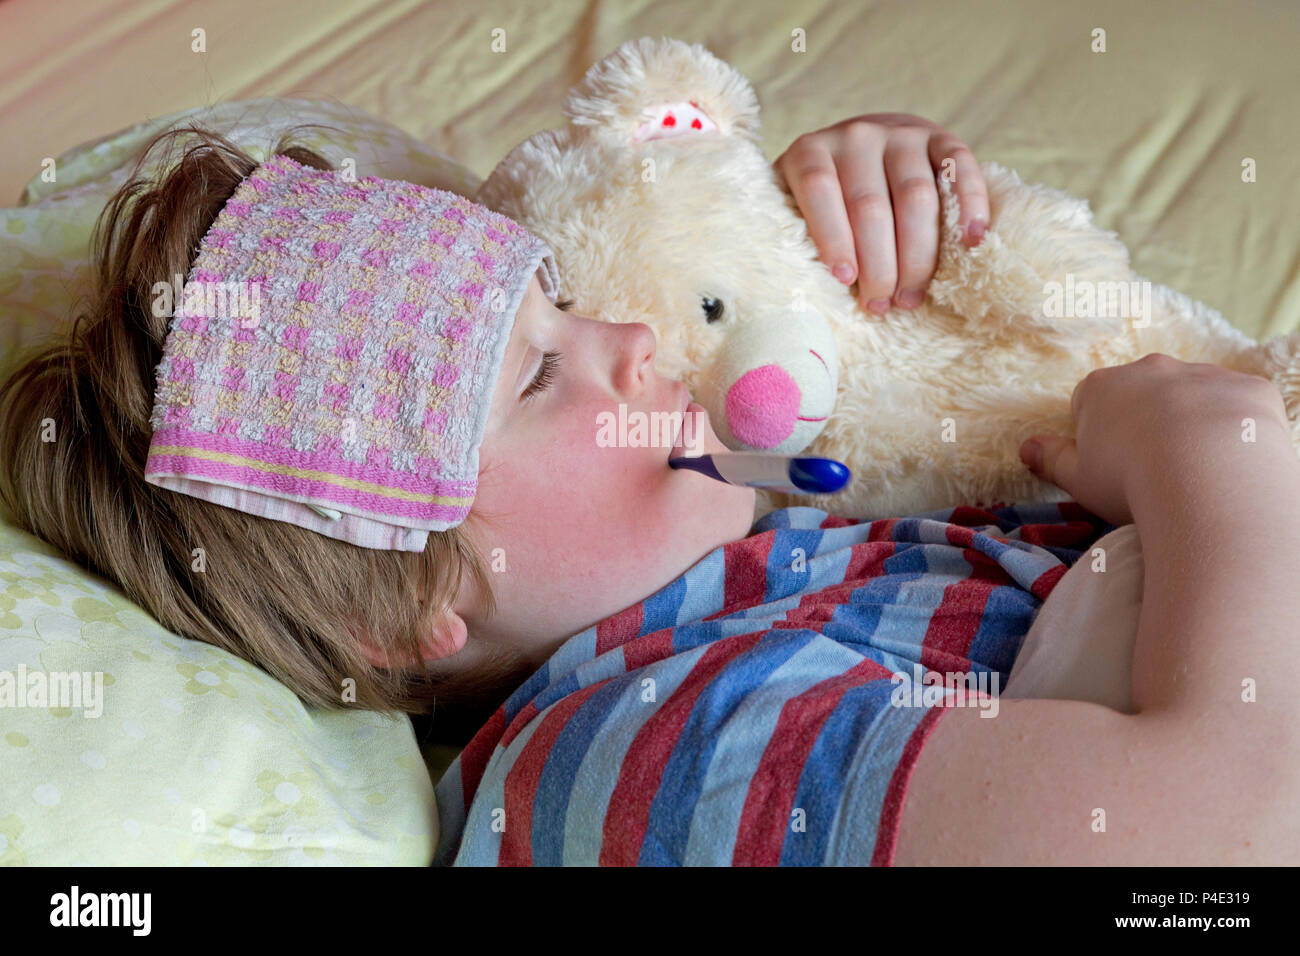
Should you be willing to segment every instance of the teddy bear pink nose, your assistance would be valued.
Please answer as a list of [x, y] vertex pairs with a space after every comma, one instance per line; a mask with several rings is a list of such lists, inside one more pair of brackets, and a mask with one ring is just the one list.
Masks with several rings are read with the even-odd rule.
[[801, 398], [801, 391], [791, 377], [778, 365], [768, 364], [748, 371], [731, 386], [726, 394], [725, 405], [728, 426], [735, 438], [754, 448], [774, 448], [791, 435], [796, 422]]

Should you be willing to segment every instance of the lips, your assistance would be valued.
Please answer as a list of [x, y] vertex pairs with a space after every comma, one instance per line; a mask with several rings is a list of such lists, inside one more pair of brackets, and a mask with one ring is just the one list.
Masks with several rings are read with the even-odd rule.
[[[698, 457], [702, 452], [703, 437], [702, 432], [703, 420], [698, 420], [693, 416], [697, 414], [706, 416], [707, 412], [698, 404], [691, 400], [683, 411], [682, 422], [675, 437], [675, 443], [669, 451], [669, 457]], [[692, 429], [690, 437], [696, 450], [687, 449], [685, 442], [688, 426]]]
[[688, 411], [693, 402], [689, 390], [683, 381], [677, 380], [674, 384], [680, 389], [681, 395], [678, 404], [682, 414], [682, 423], [678, 427], [674, 437], [674, 444], [669, 450], [669, 457], [674, 457], [680, 449], [680, 444], [683, 434]]

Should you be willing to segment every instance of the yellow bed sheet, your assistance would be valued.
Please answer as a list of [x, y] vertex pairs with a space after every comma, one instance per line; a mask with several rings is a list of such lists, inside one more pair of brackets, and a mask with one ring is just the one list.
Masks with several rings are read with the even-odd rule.
[[[1026, 176], [1090, 199], [1102, 225], [1118, 232], [1131, 249], [1138, 272], [1207, 302], [1254, 336], [1300, 329], [1300, 146], [1295, 99], [1300, 83], [1300, 4], [1287, 0], [1197, 3], [1153, 0], [1090, 3], [795, 0], [731, 3], [462, 0], [233, 0], [205, 5], [173, 0], [6, 0], [0, 8], [0, 204], [11, 205], [47, 156], [146, 119], [205, 103], [262, 96], [325, 97], [372, 111], [485, 176], [511, 146], [539, 129], [559, 125], [563, 95], [591, 64], [626, 39], [649, 34], [700, 42], [750, 76], [761, 100], [767, 152], [773, 159], [800, 133], [861, 112], [893, 110], [922, 114], [960, 133], [982, 158], [999, 160]], [[806, 35], [807, 52], [792, 51], [793, 31]], [[1254, 160], [1256, 182], [1242, 181], [1246, 160]], [[1105, 52], [1094, 51], [1096, 30], [1105, 30]], [[195, 30], [202, 30], [206, 52], [194, 52]]]

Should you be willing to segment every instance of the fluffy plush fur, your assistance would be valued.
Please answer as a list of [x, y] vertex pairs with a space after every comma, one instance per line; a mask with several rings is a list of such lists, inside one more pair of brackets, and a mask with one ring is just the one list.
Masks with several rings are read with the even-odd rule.
[[[796, 205], [760, 148], [757, 100], [747, 79], [699, 45], [644, 37], [626, 44], [592, 67], [565, 100], [566, 127], [536, 134], [507, 154], [475, 198], [524, 224], [552, 245], [561, 273], [561, 297], [572, 298], [579, 313], [615, 322], [646, 322], [659, 337], [658, 370], [686, 382], [729, 447], [837, 457], [851, 467], [855, 481], [838, 496], [763, 497], [758, 510], [803, 503], [852, 517], [898, 516], [964, 504], [1063, 499], [1066, 494], [1029, 474], [1017, 457], [1021, 441], [1038, 431], [1071, 434], [1070, 393], [1089, 371], [1161, 351], [1187, 361], [1216, 363], [1274, 380], [1300, 439], [1300, 335], [1258, 344], [1204, 305], [1133, 273], [1124, 244], [1095, 225], [1087, 203], [1045, 186], [1022, 183], [1016, 173], [991, 162], [983, 166], [990, 193], [991, 228], [973, 251], [961, 243], [951, 185], [941, 176], [942, 232], [938, 269], [921, 308], [871, 316], [819, 259]], [[1119, 292], [1134, 293], [1124, 310]]]

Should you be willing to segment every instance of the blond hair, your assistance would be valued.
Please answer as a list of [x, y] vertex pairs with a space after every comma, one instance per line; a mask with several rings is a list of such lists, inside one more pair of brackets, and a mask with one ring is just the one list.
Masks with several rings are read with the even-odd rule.
[[[0, 498], [20, 525], [116, 585], [167, 629], [223, 648], [260, 667], [310, 705], [334, 709], [358, 708], [419, 714], [438, 704], [435, 736], [460, 743], [526, 675], [518, 655], [500, 650], [472, 674], [435, 666], [417, 671], [374, 667], [362, 652], [358, 633], [393, 661], [420, 661], [420, 643], [454, 599], [465, 573], [471, 574], [491, 613], [496, 608], [482, 560], [460, 527], [430, 534], [424, 553], [364, 549], [282, 522], [261, 518], [145, 483], [143, 470], [152, 432], [149, 416], [169, 318], [152, 313], [153, 284], [188, 275], [192, 259], [218, 212], [258, 162], [228, 139], [196, 124], [162, 133], [144, 147], [128, 179], [99, 216], [92, 237], [93, 293], [66, 333], [34, 353], [0, 387]], [[317, 169], [334, 168], [320, 154], [290, 143], [291, 129], [271, 151]], [[163, 155], [152, 178], [139, 172], [156, 149]], [[174, 152], [190, 137], [195, 139], [176, 160]]]

